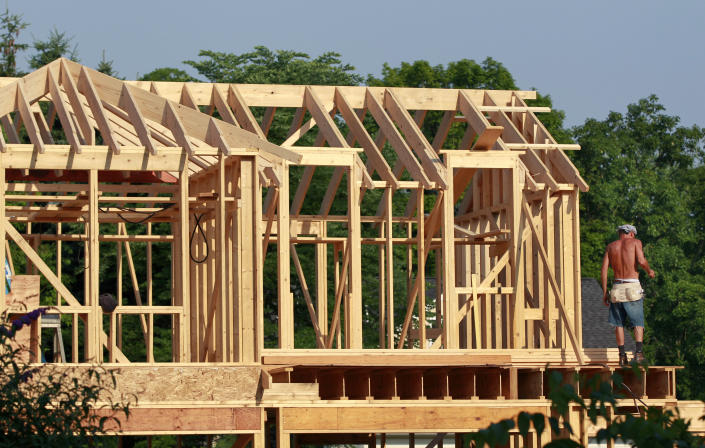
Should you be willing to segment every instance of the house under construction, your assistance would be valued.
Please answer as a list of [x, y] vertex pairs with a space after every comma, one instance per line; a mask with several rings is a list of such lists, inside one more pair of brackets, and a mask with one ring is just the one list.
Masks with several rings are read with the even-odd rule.
[[[537, 94], [532, 91], [184, 83], [120, 81], [62, 58], [20, 79], [0, 80], [0, 240], [7, 240], [0, 263], [26, 264], [27, 277], [16, 271], [10, 294], [0, 287], [0, 310], [18, 314], [41, 304], [54, 306], [44, 318], [64, 332], [56, 368], [97, 364], [119, 368], [116, 396], [135, 394], [138, 399], [119, 434], [240, 434], [235, 446], [264, 447], [270, 425], [275, 425], [277, 448], [294, 444], [374, 443], [376, 433], [437, 433], [428, 448], [440, 442], [445, 433], [466, 434], [523, 411], [551, 413], [546, 376], [557, 371], [578, 388], [574, 373], [608, 378], [617, 367], [617, 349], [583, 349], [581, 333], [579, 194], [589, 188], [564, 152], [580, 147], [556, 142], [536, 116], [549, 108], [526, 105]], [[675, 400], [676, 367], [651, 367], [643, 377], [624, 371], [624, 384], [648, 406], [678, 407], [684, 417], [702, 415], [702, 403]], [[68, 281], [62, 257], [70, 246], [82, 254], [82, 279]], [[577, 408], [569, 418], [583, 443], [597, 431]], [[170, 341], [168, 360], [155, 355], [156, 334]], [[113, 294], [118, 306], [107, 314], [99, 304], [104, 293]], [[28, 336], [37, 363], [41, 336], [37, 327]], [[140, 334], [137, 341], [122, 336], [130, 321]], [[612, 413], [624, 412], [634, 406], [631, 398]], [[704, 422], [694, 421], [693, 430], [705, 431]], [[109, 289], [101, 276], [116, 277]], [[275, 125], [284, 138], [272, 139]]]

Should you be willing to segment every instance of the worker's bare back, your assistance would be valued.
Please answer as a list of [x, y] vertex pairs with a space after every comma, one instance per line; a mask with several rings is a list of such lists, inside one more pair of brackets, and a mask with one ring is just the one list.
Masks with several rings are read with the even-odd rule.
[[606, 251], [609, 258], [609, 264], [613, 270], [615, 279], [634, 279], [639, 277], [636, 266], [645, 264], [645, 257], [643, 253], [642, 242], [635, 238], [626, 238], [614, 241], [608, 245]]

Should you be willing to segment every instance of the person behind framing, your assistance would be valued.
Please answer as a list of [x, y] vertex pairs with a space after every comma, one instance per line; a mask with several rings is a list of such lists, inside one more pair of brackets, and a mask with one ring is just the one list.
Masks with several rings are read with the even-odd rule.
[[[619, 359], [620, 365], [627, 365], [628, 361], [624, 346], [624, 328], [627, 317], [634, 327], [634, 337], [636, 344], [634, 360], [641, 363], [644, 359], [643, 352], [644, 313], [643, 308], [643, 290], [640, 284], [637, 265], [642, 267], [646, 271], [650, 278], [654, 278], [655, 273], [649, 266], [643, 252], [642, 242], [636, 238], [636, 228], [628, 223], [617, 228], [619, 238], [608, 245], [605, 252], [601, 272], [601, 280], [603, 292], [603, 301], [605, 306], [609, 306], [609, 323], [615, 327], [616, 339], [619, 351]], [[614, 280], [612, 289], [607, 291], [607, 274], [610, 266], [614, 273]]]

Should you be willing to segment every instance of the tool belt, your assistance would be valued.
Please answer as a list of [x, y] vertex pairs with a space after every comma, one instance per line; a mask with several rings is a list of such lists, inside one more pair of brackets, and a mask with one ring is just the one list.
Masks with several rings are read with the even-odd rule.
[[641, 300], [644, 296], [644, 292], [639, 282], [632, 282], [630, 283], [615, 283], [610, 291], [610, 298], [612, 303], [629, 302]]

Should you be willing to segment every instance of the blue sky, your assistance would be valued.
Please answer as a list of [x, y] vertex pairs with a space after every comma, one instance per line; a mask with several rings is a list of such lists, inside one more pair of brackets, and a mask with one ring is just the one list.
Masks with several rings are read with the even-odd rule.
[[[274, 0], [262, 2], [92, 0], [5, 0], [11, 12], [20, 14], [30, 25], [19, 41], [43, 40], [54, 26], [74, 37], [82, 64], [95, 67], [104, 49], [120, 75], [130, 79], [162, 66], [186, 68], [180, 61], [197, 58], [199, 49], [244, 53], [256, 46], [303, 51], [315, 56], [327, 51], [336, 51], [361, 74], [379, 74], [384, 62], [394, 66], [422, 58], [435, 65], [465, 58], [481, 61], [489, 56], [503, 63], [511, 72], [522, 89], [534, 88], [553, 97], [555, 107], [565, 110], [567, 125], [581, 124], [588, 117], [603, 119], [609, 111], [625, 111], [627, 105], [650, 94], [657, 94], [669, 113], [680, 116], [684, 125], [705, 124], [705, 0], [688, 0], [667, 2], [650, 0], [597, 1], [452, 1], [380, 0], [287, 2]], [[26, 68], [27, 53], [19, 58]]]

